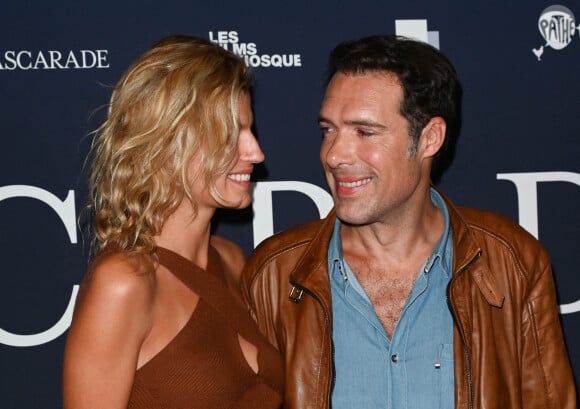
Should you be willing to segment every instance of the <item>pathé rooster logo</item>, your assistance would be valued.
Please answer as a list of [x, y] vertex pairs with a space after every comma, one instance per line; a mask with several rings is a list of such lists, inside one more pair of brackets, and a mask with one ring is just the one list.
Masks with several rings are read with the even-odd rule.
[[573, 38], [577, 29], [580, 36], [580, 24], [576, 28], [574, 14], [567, 7], [560, 5], [552, 5], [543, 10], [538, 21], [538, 28], [546, 43], [538, 48], [533, 48], [532, 51], [540, 61], [546, 47], [550, 47], [555, 50], [560, 50], [569, 45]]

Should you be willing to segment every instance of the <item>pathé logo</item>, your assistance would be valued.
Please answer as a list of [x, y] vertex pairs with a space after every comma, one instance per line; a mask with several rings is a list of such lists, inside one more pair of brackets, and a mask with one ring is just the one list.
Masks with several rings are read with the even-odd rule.
[[576, 28], [574, 15], [571, 10], [564, 6], [560, 5], [552, 5], [543, 10], [538, 21], [538, 28], [540, 33], [546, 42], [542, 47], [531, 49], [540, 62], [545, 47], [550, 47], [555, 50], [561, 50], [570, 44], [574, 36], [576, 29], [580, 30], [580, 25]]

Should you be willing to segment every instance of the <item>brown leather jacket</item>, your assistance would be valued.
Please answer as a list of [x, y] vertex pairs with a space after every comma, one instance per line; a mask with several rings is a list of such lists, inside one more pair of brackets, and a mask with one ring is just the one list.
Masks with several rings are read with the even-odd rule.
[[[522, 408], [576, 408], [576, 391], [559, 321], [554, 286], [549, 259], [545, 251], [535, 239], [516, 224], [491, 212], [455, 207], [447, 200], [453, 239], [453, 277], [448, 290], [449, 305], [454, 317], [455, 408], [513, 409]], [[275, 235], [258, 246], [243, 272], [242, 290], [246, 301], [260, 328], [285, 357], [286, 375], [285, 409], [329, 408], [333, 376], [333, 363], [331, 298], [327, 260], [328, 245], [336, 216], [332, 211], [326, 218]]]

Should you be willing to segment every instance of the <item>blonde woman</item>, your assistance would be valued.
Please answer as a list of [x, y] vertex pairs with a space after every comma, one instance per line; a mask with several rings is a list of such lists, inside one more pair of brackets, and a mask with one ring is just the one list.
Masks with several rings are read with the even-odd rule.
[[252, 120], [249, 73], [239, 58], [207, 40], [185, 36], [172, 36], [162, 40], [140, 57], [126, 72], [114, 89], [106, 122], [97, 130], [92, 151], [90, 192], [95, 234], [98, 251], [83, 279], [65, 349], [63, 379], [64, 409], [122, 408], [279, 408], [282, 392], [282, 361], [277, 351], [262, 337], [238, 297], [238, 276], [245, 261], [242, 250], [232, 242], [211, 234], [211, 219], [217, 207], [244, 208], [251, 203], [250, 177], [254, 165], [263, 161], [264, 156], [251, 130]]

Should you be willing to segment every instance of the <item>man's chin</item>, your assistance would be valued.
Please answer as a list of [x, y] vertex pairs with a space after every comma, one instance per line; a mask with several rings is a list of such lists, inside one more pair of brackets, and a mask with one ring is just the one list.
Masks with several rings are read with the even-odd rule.
[[360, 212], [357, 212], [356, 209], [350, 209], [347, 211], [339, 209], [336, 209], [336, 214], [337, 216], [343, 224], [355, 226], [360, 226], [364, 225], [369, 224], [367, 218], [361, 215]]

